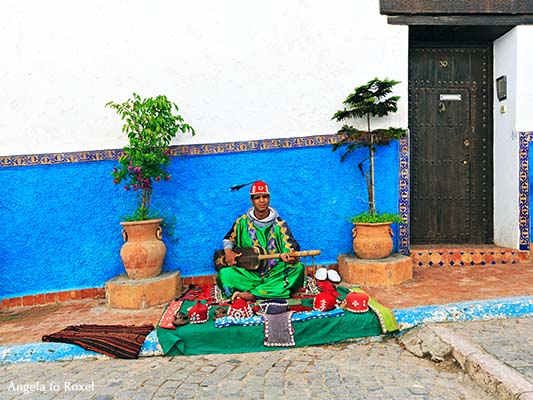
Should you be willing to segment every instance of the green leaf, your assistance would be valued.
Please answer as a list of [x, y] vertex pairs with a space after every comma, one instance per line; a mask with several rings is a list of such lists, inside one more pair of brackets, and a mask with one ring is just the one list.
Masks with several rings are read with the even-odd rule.
[[117, 114], [124, 122], [121, 131], [127, 135], [129, 142], [123, 149], [123, 154], [119, 157], [117, 169], [111, 174], [115, 182], [118, 178], [128, 187], [138, 194], [138, 206], [131, 220], [140, 220], [149, 219], [154, 217], [149, 208], [154, 182], [169, 175], [165, 168], [170, 165], [171, 159], [168, 153], [170, 143], [178, 132], [195, 134], [194, 129], [189, 125], [184, 123], [182, 116], [178, 114], [178, 106], [163, 95], [152, 98], [141, 98], [135, 91], [131, 97], [122, 103], [108, 102], [105, 106], [115, 110]]

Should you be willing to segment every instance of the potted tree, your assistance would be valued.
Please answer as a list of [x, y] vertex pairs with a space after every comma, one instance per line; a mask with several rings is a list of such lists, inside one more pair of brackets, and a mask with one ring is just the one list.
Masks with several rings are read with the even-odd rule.
[[[371, 129], [371, 120], [376, 117], [380, 118], [397, 111], [397, 103], [400, 98], [399, 96], [391, 96], [392, 88], [400, 82], [392, 80], [375, 78], [365, 84], [355, 88], [353, 93], [349, 94], [344, 102], [345, 108], [336, 112], [331, 119], [338, 121], [343, 121], [349, 119], [366, 118], [367, 130], [360, 130], [345, 124], [338, 132], [343, 138], [333, 145], [333, 152], [343, 148], [344, 152], [341, 156], [341, 163], [351, 153], [360, 148], [368, 148], [368, 156], [359, 163], [358, 167], [366, 182], [368, 201], [368, 207], [367, 211], [352, 217], [351, 221], [355, 225], [352, 231], [354, 251], [359, 258], [373, 259], [386, 257], [391, 254], [393, 245], [391, 223], [401, 221], [399, 215], [388, 213], [378, 213], [376, 209], [375, 198], [374, 154], [378, 145], [388, 145], [392, 139], [397, 139], [408, 134], [405, 129], [391, 127], [387, 129]], [[365, 162], [368, 161], [368, 166], [365, 171]]]
[[122, 231], [125, 242], [121, 249], [120, 255], [129, 278], [140, 279], [159, 275], [167, 249], [162, 241], [162, 219], [150, 209], [150, 202], [155, 182], [169, 181], [171, 177], [167, 170], [171, 162], [169, 144], [178, 133], [195, 135], [194, 129], [186, 123], [178, 112], [178, 106], [162, 95], [154, 98], [142, 98], [134, 92], [131, 98], [122, 103], [108, 102], [105, 106], [114, 109], [124, 122], [122, 131], [127, 134], [129, 141], [118, 160], [119, 164], [111, 173], [115, 185], [124, 182], [124, 190], [137, 192], [138, 200], [137, 207], [132, 215], [125, 218]]

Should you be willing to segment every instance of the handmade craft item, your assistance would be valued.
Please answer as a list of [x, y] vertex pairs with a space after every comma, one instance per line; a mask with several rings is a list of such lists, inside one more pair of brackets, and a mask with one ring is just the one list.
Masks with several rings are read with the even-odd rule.
[[174, 318], [174, 319], [172, 322], [172, 323], [175, 327], [179, 327], [187, 324], [188, 322], [188, 315], [182, 312], [178, 312]]
[[70, 326], [58, 332], [48, 335], [44, 335], [41, 339], [45, 342], [58, 342], [78, 345], [87, 350], [98, 352], [112, 357], [128, 359], [137, 359], [147, 335], [154, 329], [153, 325], [130, 326], [116, 325], [80, 325]]
[[248, 318], [254, 315], [251, 307], [248, 302], [238, 297], [233, 302], [230, 306], [228, 310], [227, 316], [233, 318], [237, 319]]
[[366, 293], [356, 292], [352, 292], [347, 295], [345, 299], [346, 305], [345, 304], [346, 310], [350, 311], [354, 313], [366, 313], [369, 309], [369, 297]]
[[197, 301], [193, 306], [188, 309], [188, 314], [189, 320], [191, 324], [198, 324], [207, 322], [208, 318], [208, 309], [207, 305], [204, 304], [199, 301]]
[[284, 299], [268, 299], [261, 302], [260, 307], [260, 312], [264, 314], [277, 314], [289, 311], [288, 301]]
[[174, 300], [169, 303], [167, 308], [163, 314], [159, 322], [159, 326], [166, 329], [175, 329], [173, 322], [183, 303], [183, 300]]
[[331, 310], [336, 307], [336, 297], [330, 292], [322, 292], [317, 295], [314, 299], [313, 304], [313, 309], [318, 311], [322, 311], [322, 312]]
[[215, 320], [219, 318], [221, 318], [227, 316], [228, 312], [228, 308], [226, 307], [219, 307], [214, 310], [214, 318]]
[[268, 347], [286, 347], [295, 346], [294, 331], [291, 318], [292, 314], [292, 311], [285, 311], [280, 313], [266, 314], [264, 316], [264, 345]]

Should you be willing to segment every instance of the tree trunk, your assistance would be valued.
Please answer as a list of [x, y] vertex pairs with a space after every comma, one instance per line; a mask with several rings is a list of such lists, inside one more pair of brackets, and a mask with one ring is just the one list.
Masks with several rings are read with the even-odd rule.
[[369, 152], [370, 176], [368, 181], [367, 179], [368, 190], [369, 215], [374, 215], [376, 212], [375, 208], [374, 193], [374, 136], [371, 132], [370, 127], [370, 114], [367, 114], [367, 118], [368, 132], [370, 140]]

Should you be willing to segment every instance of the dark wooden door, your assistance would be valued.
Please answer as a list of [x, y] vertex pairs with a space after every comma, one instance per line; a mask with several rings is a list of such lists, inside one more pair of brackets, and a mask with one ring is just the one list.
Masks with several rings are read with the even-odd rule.
[[491, 66], [492, 54], [489, 46], [471, 47], [429, 47], [411, 47], [409, 65], [409, 124], [411, 136], [411, 244], [433, 243], [492, 243], [492, 125]]

